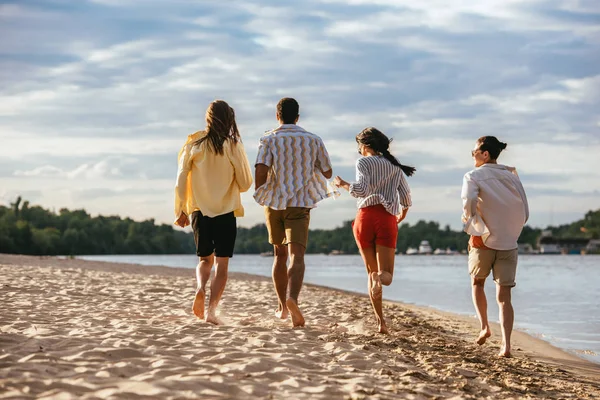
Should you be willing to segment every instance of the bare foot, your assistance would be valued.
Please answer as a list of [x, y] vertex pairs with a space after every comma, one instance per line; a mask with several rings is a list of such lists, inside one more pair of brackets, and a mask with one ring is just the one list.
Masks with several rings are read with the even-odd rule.
[[287, 319], [289, 314], [288, 311], [287, 307], [283, 306], [284, 307], [279, 306], [277, 310], [275, 312], [276, 317], [282, 320], [286, 320]]
[[483, 345], [486, 341], [491, 335], [491, 331], [488, 326], [486, 329], [481, 330], [476, 342], [479, 345]]
[[216, 325], [222, 325], [223, 323], [216, 315], [214, 311], [209, 310], [206, 317], [206, 322], [209, 323]]
[[196, 293], [192, 308], [193, 313], [200, 319], [204, 319], [204, 309], [205, 295], [205, 291], [201, 289], [198, 289]]
[[381, 298], [382, 296], [382, 286], [380, 277], [377, 272], [373, 272], [372, 274], [371, 272], [371, 286], [370, 290], [373, 297], [374, 298]]
[[286, 302], [287, 309], [288, 309], [292, 319], [293, 325], [295, 327], [300, 327], [305, 325], [305, 320], [299, 308], [298, 307], [297, 302], [293, 299], [289, 298]]
[[390, 333], [389, 332], [386, 324], [383, 322], [378, 324], [378, 329], [379, 333], [386, 334]]
[[498, 353], [498, 357], [505, 358], [511, 358], [512, 355], [511, 354], [510, 347], [505, 345], [506, 344], [502, 343], [500, 352]]

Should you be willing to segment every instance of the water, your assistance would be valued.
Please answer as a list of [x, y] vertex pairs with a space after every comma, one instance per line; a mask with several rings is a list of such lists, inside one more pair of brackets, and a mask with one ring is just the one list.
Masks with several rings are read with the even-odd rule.
[[[516, 317], [516, 328], [548, 341], [555, 345], [592, 361], [600, 363], [600, 256], [561, 256], [523, 255], [519, 257], [516, 287], [513, 291], [513, 301]], [[432, 307], [442, 310], [461, 314], [474, 315], [466, 256], [397, 256], [393, 284], [384, 289], [384, 299]], [[305, 282], [367, 294], [366, 273], [360, 256], [353, 255], [328, 256], [324, 255], [307, 255]], [[101, 261], [194, 268], [198, 261], [194, 255], [136, 256], [85, 256], [80, 258]], [[236, 255], [230, 262], [230, 271], [267, 276], [271, 274], [272, 257], [262, 257], [255, 255]], [[491, 321], [498, 321], [498, 310], [495, 300], [495, 286], [490, 277], [486, 283], [486, 291], [488, 298], [488, 314]]]

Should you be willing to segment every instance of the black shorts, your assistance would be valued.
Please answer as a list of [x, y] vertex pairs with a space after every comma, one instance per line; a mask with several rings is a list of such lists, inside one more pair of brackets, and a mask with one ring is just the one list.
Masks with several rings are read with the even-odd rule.
[[237, 231], [236, 223], [236, 219], [233, 212], [221, 215], [211, 218], [202, 215], [201, 211], [194, 211], [191, 216], [191, 226], [193, 230], [197, 256], [202, 257], [206, 257], [214, 253], [218, 257], [232, 257], [234, 249]]

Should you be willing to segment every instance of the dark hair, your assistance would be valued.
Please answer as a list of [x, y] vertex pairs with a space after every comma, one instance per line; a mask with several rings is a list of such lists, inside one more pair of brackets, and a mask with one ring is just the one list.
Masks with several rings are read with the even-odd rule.
[[395, 166], [400, 167], [407, 176], [412, 176], [416, 170], [414, 167], [403, 165], [389, 152], [389, 146], [393, 139], [390, 139], [380, 131], [373, 127], [367, 127], [356, 136], [357, 143], [367, 146], [379, 153]]
[[282, 98], [277, 105], [277, 117], [285, 124], [294, 124], [299, 114], [299, 104], [295, 99], [291, 98]]
[[226, 140], [231, 140], [235, 143], [241, 140], [235, 119], [235, 114], [233, 109], [223, 100], [212, 101], [206, 111], [206, 121], [207, 125], [205, 130], [206, 135], [194, 142], [194, 146], [198, 146], [207, 141], [217, 154], [223, 154], [223, 145]]
[[492, 160], [496, 160], [500, 154], [507, 146], [507, 144], [499, 141], [495, 136], [481, 136], [477, 141], [479, 150], [483, 152], [488, 151]]

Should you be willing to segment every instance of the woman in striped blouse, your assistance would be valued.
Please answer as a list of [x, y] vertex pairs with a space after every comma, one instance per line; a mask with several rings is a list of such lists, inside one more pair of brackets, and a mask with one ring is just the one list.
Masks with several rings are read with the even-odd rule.
[[390, 140], [381, 131], [371, 127], [363, 130], [356, 138], [359, 153], [362, 157], [356, 162], [356, 174], [357, 182], [349, 183], [338, 176], [334, 177], [334, 185], [345, 188], [354, 197], [358, 199], [358, 212], [353, 225], [353, 232], [368, 273], [368, 283], [370, 299], [378, 322], [379, 333], [388, 333], [382, 310], [382, 285], [390, 285], [393, 277], [395, 254], [399, 223], [407, 216], [408, 208], [412, 205], [410, 191], [405, 175], [412, 176], [415, 171], [414, 167], [402, 165], [389, 151]]

